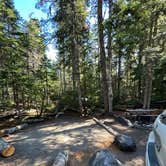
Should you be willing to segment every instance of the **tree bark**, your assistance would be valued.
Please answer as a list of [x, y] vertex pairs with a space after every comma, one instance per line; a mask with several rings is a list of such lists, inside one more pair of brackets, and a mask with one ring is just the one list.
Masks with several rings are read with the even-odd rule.
[[27, 127], [29, 125], [27, 123], [23, 123], [23, 124], [18, 125], [15, 127], [10, 128], [6, 129], [0, 131], [0, 137], [2, 137], [9, 134], [12, 134]]
[[142, 70], [142, 56], [143, 52], [144, 42], [141, 42], [139, 46], [138, 61], [138, 69], [139, 73], [138, 84], [138, 100], [141, 101], [142, 91], [142, 73], [143, 75]]
[[[60, 84], [63, 85], [63, 77], [62, 68], [60, 64], [59, 76], [60, 78]], [[61, 94], [63, 94], [63, 86], [61, 86]]]
[[94, 118], [93, 119], [96, 123], [102, 127], [108, 132], [112, 135], [116, 137], [118, 135], [120, 134], [111, 128], [109, 127], [108, 127], [104, 124], [99, 121], [98, 119]]
[[[146, 70], [145, 83], [144, 100], [143, 108], [145, 109], [149, 109], [150, 107], [151, 98], [152, 90], [153, 73], [153, 61], [152, 57], [149, 57], [149, 53], [146, 53], [146, 58], [145, 56], [146, 64]], [[154, 39], [155, 35], [156, 37], [157, 31], [157, 25], [158, 15], [152, 13], [150, 19], [149, 33], [148, 46], [149, 48], [153, 48], [155, 46]]]
[[64, 63], [63, 66], [63, 91], [66, 92], [66, 68]]
[[80, 50], [78, 42], [78, 34], [76, 32], [77, 26], [76, 28], [77, 23], [75, 7], [75, 1], [72, 2], [73, 19], [73, 50], [72, 48], [73, 53], [72, 58], [73, 56], [72, 60], [73, 66], [73, 88], [77, 88], [76, 89], [78, 96], [79, 109], [81, 113], [82, 114], [84, 110], [83, 111], [82, 96], [81, 88], [80, 75], [79, 65], [80, 63]]
[[117, 90], [117, 96], [118, 102], [120, 99], [120, 94], [121, 96], [120, 92], [121, 93], [120, 87], [121, 89], [121, 56], [122, 58], [121, 51], [121, 46], [119, 43], [119, 50], [118, 63], [118, 79], [117, 80], [118, 84], [117, 87], [118, 85]]
[[[112, 81], [112, 37], [111, 32], [112, 34], [112, 27], [110, 32], [110, 30], [108, 30], [108, 101], [109, 111], [110, 113], [114, 110], [112, 110], [113, 98]], [[111, 0], [109, 0], [109, 19], [112, 23], [112, 13], [113, 1]]]
[[104, 29], [103, 24], [102, 7], [102, 0], [98, 0], [98, 32], [100, 53], [101, 70], [101, 79], [102, 89], [102, 93], [104, 101], [104, 106], [105, 112], [109, 112], [108, 97], [108, 87], [107, 82], [106, 65], [106, 59], [104, 43], [104, 36], [103, 31]]

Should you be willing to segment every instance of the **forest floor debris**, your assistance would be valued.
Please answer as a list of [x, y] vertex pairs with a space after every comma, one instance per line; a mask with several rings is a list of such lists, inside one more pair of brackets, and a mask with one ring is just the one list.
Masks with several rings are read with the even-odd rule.
[[53, 159], [60, 150], [66, 150], [70, 152], [69, 157], [71, 166], [84, 166], [88, 165], [88, 162], [91, 155], [98, 150], [105, 148], [110, 149], [117, 158], [126, 166], [144, 166], [145, 147], [149, 131], [130, 128], [122, 125], [112, 119], [108, 118], [100, 119], [104, 122], [105, 121], [110, 122], [111, 127], [118, 131], [129, 135], [133, 137], [136, 141], [138, 148], [135, 152], [126, 153], [119, 151], [113, 143], [112, 145], [113, 140], [113, 136], [112, 136], [99, 126], [91, 119], [82, 119], [78, 117], [63, 117], [53, 121], [36, 124], [26, 129], [15, 134], [5, 138], [5, 140], [15, 146], [16, 150], [15, 154], [9, 158], [6, 159], [0, 158], [0, 165], [3, 166], [19, 166], [28, 166], [32, 165], [35, 166], [40, 165], [40, 163], [45, 163], [44, 165], [48, 165], [43, 161], [50, 161], [50, 157]]

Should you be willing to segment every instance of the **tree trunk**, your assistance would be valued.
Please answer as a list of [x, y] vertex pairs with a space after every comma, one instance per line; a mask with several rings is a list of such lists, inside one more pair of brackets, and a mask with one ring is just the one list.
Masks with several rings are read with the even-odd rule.
[[[150, 61], [149, 64], [146, 65], [146, 69], [147, 67], [146, 71], [145, 84], [144, 99], [144, 103], [143, 108], [145, 109], [149, 109], [150, 107], [151, 96], [152, 90], [152, 74], [153, 76], [152, 71], [152, 65]], [[149, 60], [145, 61], [148, 63], [147, 61]]]
[[122, 57], [121, 52], [121, 47], [119, 44], [119, 50], [118, 63], [118, 80], [117, 78], [118, 86], [117, 84], [118, 88], [117, 86], [118, 90], [117, 88], [118, 92], [117, 90], [117, 97], [119, 103], [120, 97], [121, 93], [120, 95], [121, 92], [120, 87], [121, 89], [120, 85], [121, 87], [120, 82], [121, 84], [121, 55]]
[[60, 84], [62, 85], [61, 88], [61, 94], [63, 94], [63, 82], [62, 69], [60, 64], [60, 68], [59, 72], [60, 76], [59, 74], [60, 78]]
[[75, 47], [75, 52], [76, 66], [76, 82], [77, 86], [76, 84], [78, 96], [79, 105], [79, 109], [82, 114], [83, 112], [82, 96], [81, 87], [80, 78], [79, 63], [79, 58], [80, 58], [79, 54], [80, 54], [79, 46], [77, 45], [75, 45], [76, 49]]
[[96, 123], [102, 127], [108, 132], [112, 135], [116, 137], [118, 134], [119, 136], [119, 133], [115, 131], [115, 130], [110, 127], [107, 126], [101, 122], [96, 118], [93, 118], [93, 119]]
[[45, 88], [45, 92], [46, 90], [45, 94], [46, 96], [45, 95], [46, 99], [46, 105], [50, 104], [49, 103], [49, 89], [48, 76], [48, 72], [46, 68], [45, 73], [45, 85], [46, 83]]
[[2, 137], [9, 134], [12, 134], [27, 127], [29, 125], [27, 123], [23, 123], [23, 124], [18, 125], [15, 127], [10, 128], [2, 130], [0, 130], [0, 137]]
[[73, 16], [73, 56], [72, 54], [73, 60], [72, 58], [73, 62], [72, 61], [73, 65], [73, 88], [76, 88], [78, 96], [79, 109], [82, 115], [83, 111], [82, 96], [81, 90], [80, 75], [79, 65], [80, 61], [80, 50], [78, 42], [78, 34], [76, 32], [77, 26], [76, 28], [77, 23], [76, 16], [75, 6], [75, 2], [74, 0], [72, 4]]
[[[151, 94], [152, 82], [152, 66], [150, 58], [149, 58], [147, 53], [145, 58], [146, 62], [146, 70], [145, 85], [145, 90], [144, 99], [144, 103], [143, 108], [145, 109], [149, 109], [150, 107]], [[151, 47], [152, 39], [152, 35], [153, 23], [153, 19], [151, 15], [150, 24], [149, 39], [149, 41], [148, 46]]]
[[119, 149], [123, 151], [135, 151], [136, 149], [136, 145], [135, 140], [131, 137], [127, 135], [121, 134], [118, 132], [117, 132], [113, 129], [109, 127], [109, 128], [104, 124], [99, 121], [98, 119], [94, 118], [93, 119], [96, 123], [102, 127], [108, 132], [115, 137], [115, 142]]
[[12, 156], [15, 152], [15, 149], [13, 145], [11, 145], [5, 141], [1, 138], [0, 139], [0, 154], [4, 157], [8, 157]]
[[66, 92], [66, 71], [65, 64], [63, 64], [63, 91]]
[[142, 91], [142, 73], [143, 75], [142, 70], [142, 56], [144, 44], [144, 42], [141, 42], [139, 46], [138, 59], [138, 68], [139, 74], [138, 78], [139, 76], [138, 81], [138, 100], [141, 101]]
[[[108, 99], [109, 113], [113, 112], [112, 111], [113, 97], [112, 82], [112, 37], [111, 32], [112, 34], [112, 28], [110, 32], [110, 30], [108, 30]], [[109, 0], [109, 20], [112, 20], [112, 13], [113, 1], [111, 0]]]
[[105, 54], [104, 39], [103, 29], [104, 30], [103, 24], [102, 7], [102, 0], [98, 0], [98, 26], [99, 42], [100, 54], [101, 70], [101, 75], [102, 93], [104, 101], [104, 106], [105, 112], [109, 112], [108, 97], [108, 87], [107, 82], [106, 65], [106, 58]]
[[[143, 108], [145, 109], [149, 109], [150, 107], [151, 98], [152, 90], [153, 73], [153, 60], [151, 56], [150, 58], [147, 52], [145, 59], [146, 61], [146, 69], [145, 84], [144, 99], [144, 103]], [[150, 19], [149, 36], [148, 47], [151, 48], [155, 47], [154, 44], [154, 39], [157, 33], [157, 25], [158, 15], [154, 15], [152, 12]], [[154, 28], [154, 32], [153, 30]]]
[[43, 113], [44, 109], [45, 101], [45, 90], [42, 91], [44, 91], [42, 95], [42, 99], [41, 104], [39, 117], [41, 117]]
[[75, 76], [75, 67], [76, 69], [75, 64], [75, 60], [73, 52], [74, 52], [74, 45], [71, 47], [73, 47], [72, 50], [72, 87], [74, 92], [76, 88], [76, 82], [75, 79], [76, 81]]

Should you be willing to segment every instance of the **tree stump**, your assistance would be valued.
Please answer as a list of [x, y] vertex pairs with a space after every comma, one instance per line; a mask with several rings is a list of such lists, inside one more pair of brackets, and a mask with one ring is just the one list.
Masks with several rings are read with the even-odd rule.
[[88, 166], [121, 166], [121, 164], [116, 158], [109, 150], [106, 149], [98, 151], [90, 158]]
[[115, 139], [115, 143], [121, 151], [131, 152], [136, 150], [136, 144], [133, 138], [129, 136], [121, 134], [120, 134], [116, 136]]
[[15, 147], [12, 145], [11, 145], [2, 139], [0, 137], [0, 152], [1, 156], [5, 157], [9, 157], [13, 155], [15, 152]]

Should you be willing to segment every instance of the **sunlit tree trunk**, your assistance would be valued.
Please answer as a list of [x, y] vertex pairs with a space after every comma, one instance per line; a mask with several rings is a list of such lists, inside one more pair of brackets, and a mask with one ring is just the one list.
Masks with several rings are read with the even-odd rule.
[[108, 100], [108, 89], [107, 82], [106, 65], [106, 56], [105, 54], [104, 39], [103, 29], [104, 30], [103, 24], [102, 7], [102, 0], [98, 0], [98, 29], [99, 41], [100, 55], [101, 71], [101, 75], [102, 91], [104, 102], [104, 106], [105, 112], [108, 112], [109, 111]]
[[[148, 51], [145, 56], [147, 57], [145, 57], [146, 63], [146, 67], [145, 84], [144, 99], [144, 103], [143, 108], [145, 109], [149, 109], [150, 107], [151, 97], [152, 93], [152, 89], [153, 73], [153, 57], [149, 56], [149, 55]], [[158, 15], [153, 13], [152, 12], [150, 19], [149, 35], [148, 42], [148, 47], [151, 48], [155, 47], [154, 43], [154, 39], [157, 33], [157, 25]], [[151, 54], [153, 53], [150, 50]]]
[[73, 65], [73, 88], [77, 88], [76, 89], [78, 95], [79, 111], [80, 111], [82, 115], [83, 114], [83, 110], [82, 97], [81, 87], [80, 78], [80, 71], [79, 67], [80, 61], [80, 50], [78, 42], [78, 34], [76, 33], [77, 27], [76, 27], [78, 19], [77, 21], [76, 17], [75, 0], [73, 0], [72, 4], [73, 18], [73, 37], [72, 35], [73, 41], [73, 53], [72, 55], [73, 59], [72, 57], [73, 63], [72, 61]]
[[141, 101], [142, 91], [142, 73], [143, 75], [142, 70], [142, 58], [143, 54], [144, 42], [141, 41], [140, 45], [139, 45], [138, 60], [138, 69], [139, 73], [138, 78], [138, 100]]
[[[108, 100], [109, 112], [112, 112], [113, 94], [112, 85], [112, 37], [111, 32], [112, 34], [112, 28], [111, 31], [109, 29], [108, 34]], [[109, 20], [112, 20], [112, 9], [113, 1], [111, 0], [109, 0]]]

